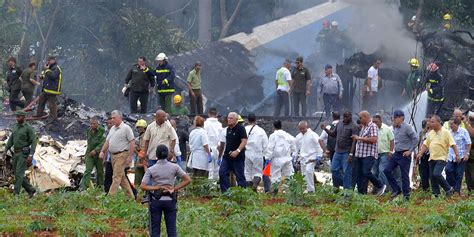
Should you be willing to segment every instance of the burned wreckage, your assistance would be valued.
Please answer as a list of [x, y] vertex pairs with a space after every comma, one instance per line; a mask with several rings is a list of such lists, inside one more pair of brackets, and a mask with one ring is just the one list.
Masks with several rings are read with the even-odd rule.
[[[83, 159], [86, 149], [85, 132], [89, 125], [89, 118], [98, 117], [104, 124], [108, 115], [104, 112], [96, 110], [64, 96], [60, 98], [59, 122], [53, 126], [40, 120], [30, 122], [38, 134], [39, 140], [34, 159], [33, 167], [29, 168], [28, 176], [32, 183], [42, 191], [64, 188], [74, 190], [78, 188], [85, 168]], [[256, 73], [257, 69], [250, 52], [237, 42], [216, 42], [203, 48], [170, 57], [174, 62], [177, 70], [184, 73], [194, 61], [190, 55], [197, 54], [205, 56], [209, 67], [202, 72], [210, 80], [203, 80], [203, 90], [207, 107], [216, 107], [223, 114], [233, 109], [241, 113], [263, 111], [268, 110], [269, 100], [264, 103], [259, 103], [265, 100], [262, 83], [264, 78]], [[466, 111], [474, 110], [474, 57], [473, 59], [474, 40], [469, 32], [454, 32], [434, 31], [418, 38], [423, 51], [421, 62], [423, 70], [430, 62], [438, 62], [445, 79], [445, 101], [441, 115], [444, 119], [448, 119], [454, 107], [460, 107]], [[386, 58], [390, 53], [384, 47], [369, 55], [359, 52], [344, 60], [344, 64], [335, 67], [344, 83], [343, 108], [356, 111], [360, 108], [360, 85], [367, 76], [367, 70], [376, 58]], [[6, 159], [0, 157], [0, 186], [9, 186], [12, 179], [9, 151], [5, 151], [5, 144], [9, 136], [8, 126], [14, 122], [14, 116], [2, 115], [0, 119], [0, 154], [7, 154]], [[393, 67], [387, 62], [380, 71], [385, 87], [392, 88], [386, 98], [399, 98], [408, 73], [408, 64], [405, 71], [402, 67]], [[284, 121], [284, 129], [293, 134], [296, 130], [296, 123], [302, 118], [278, 118]], [[153, 118], [153, 114], [143, 116], [127, 115], [124, 121], [133, 125], [140, 117], [150, 122]], [[269, 134], [272, 130], [271, 122], [275, 117], [267, 116], [258, 121]], [[186, 117], [178, 121], [178, 129], [189, 131], [191, 120]], [[178, 84], [184, 92], [186, 89], [185, 74], [178, 75]], [[311, 126], [317, 128], [323, 116], [309, 118]], [[386, 107], [395, 107], [399, 100], [391, 99], [392, 104]], [[314, 87], [318, 84], [313, 82]]]

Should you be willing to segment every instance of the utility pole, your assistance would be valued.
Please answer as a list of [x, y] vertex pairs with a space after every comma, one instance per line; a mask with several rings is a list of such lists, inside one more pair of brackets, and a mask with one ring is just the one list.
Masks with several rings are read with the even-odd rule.
[[206, 44], [210, 42], [211, 40], [211, 27], [212, 5], [212, 0], [200, 0], [198, 4], [199, 14], [198, 30], [199, 32], [198, 39], [201, 44]]

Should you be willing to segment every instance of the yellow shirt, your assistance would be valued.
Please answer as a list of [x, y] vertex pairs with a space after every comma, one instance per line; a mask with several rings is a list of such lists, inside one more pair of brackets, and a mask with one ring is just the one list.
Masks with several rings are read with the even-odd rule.
[[[445, 121], [447, 122], [444, 122], [443, 127], [444, 128], [448, 130], [450, 130], [450, 128], [449, 121]], [[465, 124], [462, 120], [461, 123], [460, 127], [465, 128], [466, 128], [465, 125]]]
[[441, 128], [441, 130], [437, 132], [433, 130], [430, 131], [427, 138], [424, 142], [424, 145], [428, 147], [430, 153], [430, 157], [429, 160], [439, 160], [446, 161], [448, 156], [449, 147], [456, 144], [452, 136], [448, 130], [444, 128]]
[[163, 124], [159, 125], [155, 121], [148, 125], [144, 135], [143, 140], [149, 141], [149, 145], [147, 151], [148, 159], [153, 160], [157, 160], [156, 153], [156, 149], [158, 145], [164, 145], [168, 147], [168, 149], [174, 151], [174, 148], [169, 147], [172, 140], [177, 140], [178, 138], [176, 132], [169, 121], [165, 121]]

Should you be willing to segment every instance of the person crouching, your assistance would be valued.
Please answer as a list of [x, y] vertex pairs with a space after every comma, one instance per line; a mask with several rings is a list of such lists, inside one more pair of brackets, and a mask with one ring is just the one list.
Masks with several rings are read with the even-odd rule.
[[[176, 218], [177, 210], [176, 206], [177, 202], [177, 192], [182, 188], [186, 186], [191, 182], [191, 178], [178, 165], [168, 161], [168, 148], [164, 145], [159, 145], [156, 150], [157, 163], [147, 169], [141, 183], [141, 188], [150, 195], [149, 213], [150, 217], [150, 236], [160, 236], [161, 222], [162, 213], [164, 213], [167, 233], [167, 236], [177, 236], [176, 223]], [[177, 175], [184, 180], [176, 186], [174, 186]]]

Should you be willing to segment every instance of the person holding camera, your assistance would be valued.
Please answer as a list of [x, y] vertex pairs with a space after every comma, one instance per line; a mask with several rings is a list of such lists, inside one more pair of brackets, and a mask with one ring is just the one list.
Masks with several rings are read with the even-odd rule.
[[[177, 210], [176, 206], [177, 202], [177, 192], [184, 187], [191, 183], [191, 178], [182, 170], [180, 166], [167, 160], [168, 156], [168, 148], [164, 145], [159, 145], [156, 149], [156, 156], [158, 160], [156, 164], [147, 169], [141, 183], [141, 188], [146, 191], [148, 191], [150, 202], [149, 206], [150, 222], [150, 236], [160, 236], [161, 228], [161, 221], [162, 213], [164, 213], [165, 222], [166, 224], [167, 236], [177, 236], [176, 225], [176, 218]], [[181, 177], [183, 181], [176, 186], [174, 186], [177, 177]]]
[[35, 133], [33, 129], [30, 125], [25, 122], [26, 113], [20, 110], [15, 113], [16, 114], [17, 124], [12, 128], [12, 133], [7, 142], [6, 151], [10, 150], [13, 146], [13, 168], [15, 176], [14, 187], [14, 194], [19, 195], [22, 186], [25, 189], [31, 198], [36, 192], [34, 188], [28, 181], [25, 177], [25, 172], [28, 167], [32, 165], [33, 155], [35, 151], [37, 138]]

